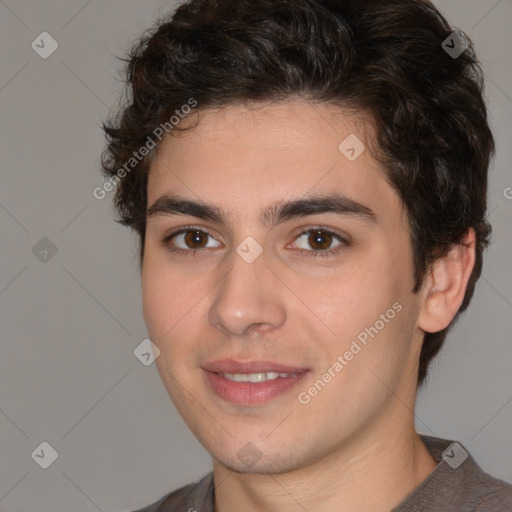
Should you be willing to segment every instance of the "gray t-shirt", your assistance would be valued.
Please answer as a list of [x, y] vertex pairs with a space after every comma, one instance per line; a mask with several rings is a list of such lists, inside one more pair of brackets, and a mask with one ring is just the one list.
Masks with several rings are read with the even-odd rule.
[[[424, 481], [396, 507], [391, 512], [512, 512], [512, 485], [488, 475], [477, 464], [460, 443], [429, 436], [419, 435], [433, 457], [438, 461], [438, 465]], [[215, 492], [212, 471], [198, 482], [169, 493], [148, 507], [133, 512], [214, 512], [214, 502]]]

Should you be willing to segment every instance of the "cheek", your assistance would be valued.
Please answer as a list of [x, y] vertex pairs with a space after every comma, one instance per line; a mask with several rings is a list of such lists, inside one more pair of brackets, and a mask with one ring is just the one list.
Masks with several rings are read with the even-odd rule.
[[205, 312], [204, 308], [206, 303], [203, 298], [205, 294], [204, 285], [200, 276], [185, 276], [181, 273], [170, 269], [159, 261], [148, 259], [144, 262], [141, 279], [142, 287], [143, 315], [150, 339], [162, 351], [156, 363], [180, 375], [190, 366], [194, 366], [197, 353], [196, 349], [204, 337], [199, 333], [204, 327]]
[[387, 276], [382, 275], [377, 266], [364, 265], [360, 263], [357, 265], [340, 267], [340, 271], [327, 280], [320, 282], [310, 282], [304, 283], [307, 294], [305, 295], [307, 303], [316, 314], [330, 329], [332, 334], [338, 335], [344, 338], [357, 335], [359, 331], [378, 320], [380, 313], [384, 313], [397, 299], [397, 291]]
[[197, 278], [183, 276], [159, 258], [154, 257], [150, 252], [145, 258], [141, 275], [143, 310], [144, 318], [149, 331], [157, 338], [167, 337], [178, 326], [181, 319], [188, 315], [201, 296], [201, 291]]
[[[412, 336], [414, 321], [414, 311], [410, 304], [415, 298], [410, 294], [409, 281], [404, 279], [405, 273], [392, 257], [373, 262], [360, 260], [352, 265], [343, 267], [333, 279], [325, 280], [321, 283], [309, 283], [306, 301], [317, 318], [316, 336], [323, 348], [322, 363], [328, 367], [334, 363], [339, 355], [343, 356], [348, 350], [358, 354], [349, 354], [351, 370], [346, 377], [351, 379], [368, 373], [368, 367], [381, 369], [387, 375], [403, 365], [408, 356], [408, 345]], [[311, 323], [306, 329], [311, 331], [315, 324]], [[310, 313], [308, 319], [314, 318]]]
[[142, 294], [143, 314], [146, 326], [149, 332], [150, 336], [155, 344], [156, 338], [161, 336], [164, 328], [163, 322], [165, 317], [165, 311], [168, 309], [172, 310], [172, 304], [169, 304], [170, 298], [164, 293], [165, 289], [157, 278], [154, 265], [153, 266], [146, 256], [143, 265], [143, 269], [141, 277]]

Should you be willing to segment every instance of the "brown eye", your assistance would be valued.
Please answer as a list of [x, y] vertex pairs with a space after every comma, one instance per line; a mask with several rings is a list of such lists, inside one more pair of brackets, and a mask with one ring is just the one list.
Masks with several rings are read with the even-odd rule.
[[325, 250], [329, 249], [332, 243], [333, 239], [332, 234], [327, 232], [318, 230], [318, 231], [311, 231], [308, 238], [308, 242], [311, 247], [316, 250]]
[[164, 245], [174, 252], [191, 253], [200, 252], [204, 249], [215, 248], [222, 246], [215, 238], [206, 231], [194, 228], [184, 228], [165, 237], [163, 241]]
[[350, 243], [340, 235], [328, 229], [319, 227], [315, 227], [301, 233], [294, 241], [295, 247], [301, 250], [306, 256], [321, 257], [332, 257], [334, 256], [345, 247], [350, 246]]
[[199, 230], [191, 231], [192, 230], [185, 232], [184, 240], [187, 246], [192, 249], [199, 249], [204, 247], [207, 242], [208, 236], [207, 234]]

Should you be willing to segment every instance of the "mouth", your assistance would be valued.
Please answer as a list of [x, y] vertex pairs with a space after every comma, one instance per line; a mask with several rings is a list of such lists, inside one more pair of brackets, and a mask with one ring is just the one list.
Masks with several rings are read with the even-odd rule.
[[299, 374], [297, 373], [259, 372], [261, 373], [252, 373], [248, 374], [240, 373], [219, 373], [217, 374], [231, 381], [238, 382], [265, 382], [270, 380], [274, 380], [280, 378], [284, 378], [295, 377]]
[[232, 360], [218, 360], [206, 364], [202, 367], [209, 389], [223, 400], [237, 405], [252, 406], [264, 404], [286, 393], [291, 392], [310, 370], [306, 368], [294, 367], [267, 361], [260, 361], [240, 362]]

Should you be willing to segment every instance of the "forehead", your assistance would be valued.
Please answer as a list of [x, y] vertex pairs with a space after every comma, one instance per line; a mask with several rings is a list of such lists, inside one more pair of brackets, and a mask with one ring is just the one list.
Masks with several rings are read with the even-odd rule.
[[148, 205], [152, 205], [162, 194], [169, 193], [220, 205], [227, 211], [236, 212], [236, 216], [259, 212], [259, 208], [277, 201], [297, 199], [312, 194], [328, 194], [334, 192], [344, 195], [355, 201], [366, 204], [376, 212], [399, 208], [398, 198], [385, 179], [381, 168], [370, 154], [372, 128], [366, 117], [345, 113], [326, 104], [312, 104], [301, 100], [284, 103], [231, 106], [216, 110], [201, 110], [182, 121], [183, 127], [194, 126], [183, 132], [177, 132], [163, 140], [151, 165], [148, 183]]

